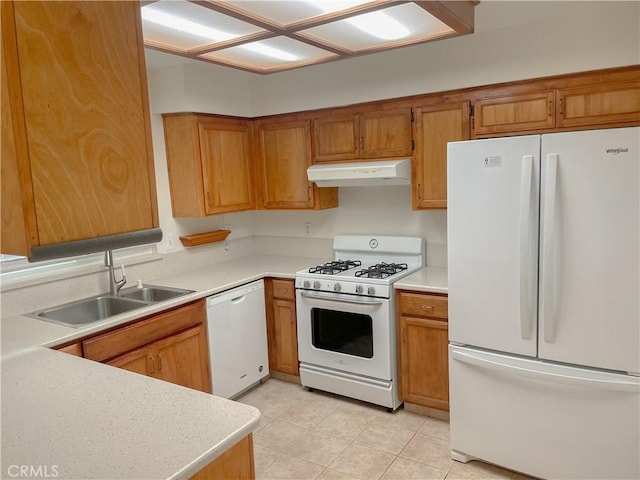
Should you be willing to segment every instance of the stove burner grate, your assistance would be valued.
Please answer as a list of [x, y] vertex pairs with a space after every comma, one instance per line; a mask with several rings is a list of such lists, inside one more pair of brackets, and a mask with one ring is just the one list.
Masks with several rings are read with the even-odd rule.
[[309, 273], [314, 273], [330, 275], [337, 274], [344, 271], [361, 266], [361, 261], [355, 260], [333, 260], [335, 261], [328, 262], [324, 264], [309, 268]]
[[382, 262], [382, 263], [374, 265], [364, 269], [356, 271], [355, 274], [356, 277], [371, 278], [377, 278], [379, 279], [386, 278], [397, 273], [408, 269], [408, 265], [405, 263], [395, 264], [397, 263], [390, 263], [390, 264]]

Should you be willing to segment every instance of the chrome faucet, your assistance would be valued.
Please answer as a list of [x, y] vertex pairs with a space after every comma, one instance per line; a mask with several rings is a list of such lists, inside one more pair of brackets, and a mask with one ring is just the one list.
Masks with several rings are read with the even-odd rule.
[[121, 279], [116, 281], [115, 276], [113, 258], [112, 251], [108, 249], [105, 253], [104, 265], [109, 268], [109, 282], [110, 288], [109, 292], [111, 296], [118, 296], [120, 290], [126, 283], [126, 278], [124, 270], [124, 266], [120, 266], [121, 272]]

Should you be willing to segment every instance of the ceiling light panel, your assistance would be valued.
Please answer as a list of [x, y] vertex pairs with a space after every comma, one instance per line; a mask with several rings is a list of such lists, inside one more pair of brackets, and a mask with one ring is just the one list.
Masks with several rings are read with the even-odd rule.
[[180, 50], [186, 50], [200, 46], [233, 39], [263, 31], [261, 28], [189, 2], [169, 0], [163, 0], [146, 5], [141, 9], [142, 17], [143, 31], [145, 42], [164, 45]]
[[204, 54], [200, 58], [223, 63], [227, 63], [253, 70], [264, 70], [288, 68], [294, 66], [303, 65], [325, 60], [336, 55], [322, 49], [285, 37], [278, 37], [257, 42], [253, 42]]
[[309, 38], [313, 38], [324, 42], [330, 42], [347, 48], [355, 52], [398, 44], [416, 43], [421, 41], [454, 33], [454, 30], [412, 2], [360, 15], [304, 30], [299, 33]]
[[232, 5], [237, 9], [245, 12], [250, 15], [260, 17], [282, 26], [309, 19], [329, 13], [332, 13], [367, 3], [375, 3], [370, 0], [295, 0], [283, 1], [279, 0], [269, 1], [255, 1], [233, 0], [224, 3]]

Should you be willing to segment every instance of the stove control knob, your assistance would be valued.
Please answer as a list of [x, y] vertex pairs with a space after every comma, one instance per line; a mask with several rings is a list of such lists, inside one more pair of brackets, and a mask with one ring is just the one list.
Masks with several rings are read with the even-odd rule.
[[308, 289], [310, 286], [310, 281], [308, 280], [304, 280], [303, 283], [303, 288]]
[[321, 285], [319, 281], [314, 281], [313, 286], [314, 289], [320, 289]]
[[369, 287], [368, 287], [367, 291], [368, 295], [372, 295], [371, 296], [375, 295], [375, 288], [371, 286]]
[[340, 292], [341, 290], [341, 285], [339, 283], [335, 283], [333, 288], [335, 292]]
[[356, 285], [355, 290], [356, 293], [358, 294], [362, 294], [363, 292], [363, 286], [361, 285]]

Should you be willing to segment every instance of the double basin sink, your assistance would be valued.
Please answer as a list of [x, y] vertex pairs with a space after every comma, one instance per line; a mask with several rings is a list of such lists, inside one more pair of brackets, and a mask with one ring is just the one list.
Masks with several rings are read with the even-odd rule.
[[193, 290], [151, 285], [146, 285], [142, 287], [132, 287], [120, 290], [118, 297], [105, 294], [76, 301], [40, 310], [27, 314], [28, 316], [67, 326], [77, 327], [101, 320], [133, 310], [188, 294], [193, 292]]

